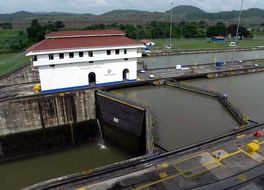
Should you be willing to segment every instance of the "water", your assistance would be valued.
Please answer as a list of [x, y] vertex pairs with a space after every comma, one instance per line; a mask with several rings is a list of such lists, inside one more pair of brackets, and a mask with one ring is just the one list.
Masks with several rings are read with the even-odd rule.
[[168, 150], [172, 150], [215, 137], [224, 134], [233, 130], [233, 128], [238, 126], [236, 122], [233, 118], [219, 102], [215, 99], [202, 95], [169, 87], [161, 86], [159, 87], [147, 86], [137, 87], [117, 90], [113, 93], [124, 96], [133, 100], [142, 101], [140, 102], [149, 105], [155, 117], [159, 141], [158, 144]]
[[[152, 57], [145, 57], [143, 58], [144, 62], [148, 69], [162, 68], [169, 67], [175, 67], [175, 65], [192, 65], [196, 63], [199, 64], [210, 63], [214, 63], [217, 61], [216, 60], [225, 62], [233, 60], [232, 59], [232, 52], [223, 52], [221, 53], [203, 53], [199, 54], [179, 55], [164, 56]], [[260, 59], [264, 59], [264, 50], [256, 50], [254, 51], [247, 51], [235, 52], [234, 55], [234, 60], [247, 60]], [[140, 66], [139, 69], [141, 69]]]
[[3, 164], [4, 163], [0, 164], [0, 189], [7, 190], [13, 190], [20, 189], [27, 186], [50, 179], [70, 174], [77, 172], [83, 171], [121, 161], [130, 158], [130, 156], [112, 146], [107, 145], [108, 149], [102, 149], [96, 144], [83, 145], [84, 146], [48, 155], [44, 155], [27, 159], [12, 162]]
[[102, 128], [100, 123], [98, 119], [97, 120], [97, 125], [99, 129], [99, 145], [101, 149], [106, 149], [106, 147], [103, 139]]
[[212, 79], [200, 79], [187, 81], [194, 85], [196, 85], [205, 88], [228, 94], [231, 101], [235, 106], [245, 113], [249, 115], [251, 119], [258, 121], [264, 121], [264, 117], [263, 113], [264, 107], [264, 103], [263, 99], [264, 95], [264, 72], [258, 73], [242, 75], [229, 77]]

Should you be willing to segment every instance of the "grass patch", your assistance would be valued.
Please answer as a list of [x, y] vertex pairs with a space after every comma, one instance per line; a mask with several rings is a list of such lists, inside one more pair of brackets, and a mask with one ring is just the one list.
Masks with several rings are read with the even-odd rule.
[[[195, 49], [193, 50], [211, 49], [215, 48], [220, 49], [222, 49], [233, 48], [228, 46], [231, 41], [232, 40], [225, 40], [225, 43], [215, 43], [213, 42], [209, 39], [177, 39], [173, 38], [172, 41], [172, 47], [173, 49], [182, 50], [188, 50]], [[256, 39], [252, 38], [254, 39], [250, 39], [240, 40], [239, 39], [238, 44], [240, 48], [249, 48], [253, 47], [264, 46], [264, 39]], [[155, 49], [163, 49], [166, 48], [164, 47], [169, 45], [169, 39], [153, 39], [153, 40], [156, 44]]]
[[28, 41], [25, 30], [7, 29], [0, 29], [0, 54], [4, 54], [11, 53], [20, 52], [24, 50], [27, 45]]
[[6, 54], [0, 54], [0, 76], [4, 75], [10, 72], [11, 72], [16, 69], [23, 65], [24, 65], [29, 62], [29, 57], [26, 57], [24, 52], [20, 52], [22, 53]]

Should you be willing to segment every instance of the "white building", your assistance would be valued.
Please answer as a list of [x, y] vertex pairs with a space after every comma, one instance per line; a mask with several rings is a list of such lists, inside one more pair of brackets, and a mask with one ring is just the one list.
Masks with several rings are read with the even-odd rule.
[[142, 56], [138, 49], [145, 47], [131, 39], [127, 38], [123, 32], [116, 30], [91, 30], [87, 31], [73, 31], [53, 32], [47, 35], [46, 34], [46, 39], [28, 48], [26, 56], [32, 56], [33, 66], [37, 67], [39, 71], [42, 91], [56, 91], [84, 87], [91, 85], [103, 85], [125, 81], [137, 80], [137, 58]]

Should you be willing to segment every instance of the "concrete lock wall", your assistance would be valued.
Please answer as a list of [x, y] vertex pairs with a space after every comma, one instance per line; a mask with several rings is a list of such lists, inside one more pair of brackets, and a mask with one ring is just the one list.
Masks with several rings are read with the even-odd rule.
[[37, 69], [36, 68], [34, 69], [32, 65], [29, 62], [28, 64], [17, 69], [11, 73], [5, 75], [1, 77], [0, 78], [0, 88], [1, 86], [12, 85], [17, 84], [34, 82], [38, 83], [39, 81], [39, 73]]
[[126, 99], [107, 92], [101, 91], [96, 91], [96, 105], [97, 117], [101, 125], [103, 134], [103, 138], [114, 144], [118, 145], [118, 147], [136, 155], [151, 154], [153, 153], [154, 146], [153, 142], [151, 117], [148, 109], [144, 106], [131, 101]]
[[13, 99], [6, 101], [0, 102], [0, 136], [35, 130], [43, 128], [47, 128], [57, 126], [96, 119], [95, 108], [95, 101], [94, 90], [87, 90], [85, 91], [81, 91], [51, 95], [36, 96], [20, 98]]

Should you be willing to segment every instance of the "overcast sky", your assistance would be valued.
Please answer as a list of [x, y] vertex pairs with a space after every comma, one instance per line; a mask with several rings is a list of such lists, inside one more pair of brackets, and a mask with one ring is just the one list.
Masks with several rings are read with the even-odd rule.
[[[0, 13], [11, 13], [23, 10], [33, 12], [45, 12], [56, 11], [60, 12], [83, 13], [88, 13], [99, 14], [110, 11], [116, 9], [134, 9], [138, 10], [159, 11], [163, 12], [171, 8], [170, 2], [173, 0], [0, 0]], [[196, 6], [208, 12], [217, 12], [225, 10], [238, 10], [240, 7], [241, 0], [174, 0], [174, 6], [181, 5], [191, 5]], [[255, 8], [260, 8], [264, 9], [264, 0], [244, 0], [244, 4], [243, 8], [246, 9], [254, 7]]]

